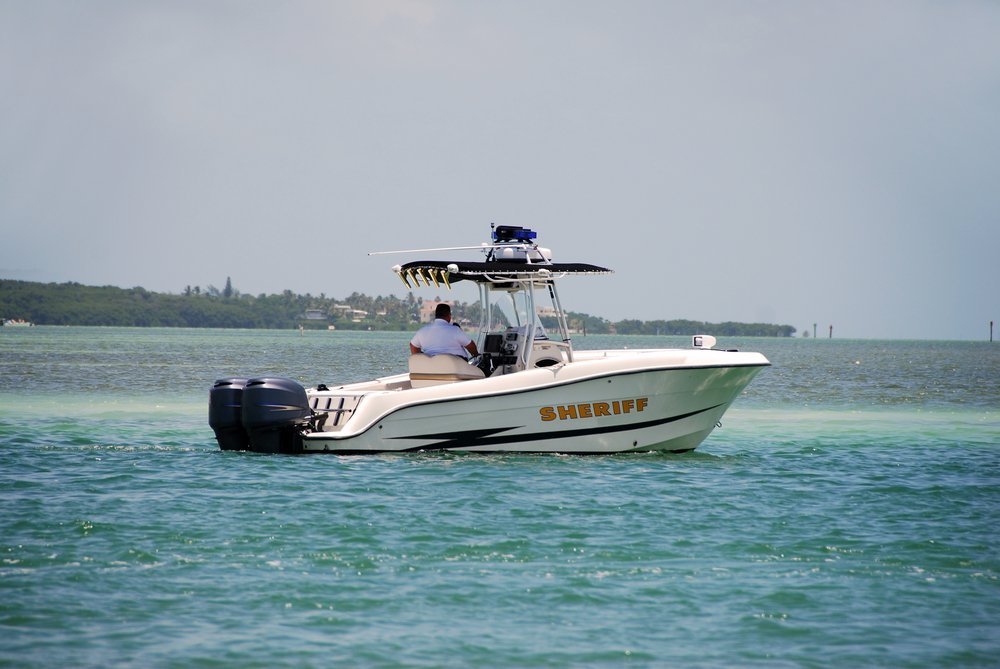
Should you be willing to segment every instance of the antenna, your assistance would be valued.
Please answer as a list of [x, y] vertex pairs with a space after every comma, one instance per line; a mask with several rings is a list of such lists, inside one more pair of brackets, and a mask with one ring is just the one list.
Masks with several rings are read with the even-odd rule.
[[493, 259], [493, 250], [500, 248], [512, 248], [527, 251], [537, 248], [537, 243], [533, 240], [537, 239], [537, 232], [520, 226], [497, 226], [491, 221], [491, 231], [492, 243], [483, 243], [477, 246], [466, 246], [431, 248], [398, 250], [390, 251], [373, 251], [368, 253], [369, 256], [408, 253], [414, 253], [469, 250], [481, 250], [487, 253], [489, 259]]

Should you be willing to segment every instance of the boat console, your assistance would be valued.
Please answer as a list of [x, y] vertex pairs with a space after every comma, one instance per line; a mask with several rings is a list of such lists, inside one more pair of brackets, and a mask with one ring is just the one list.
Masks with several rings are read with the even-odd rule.
[[[530, 344], [530, 348], [525, 356], [525, 349], [529, 344], [525, 336], [523, 327], [508, 327], [504, 332], [492, 332], [485, 335], [480, 356], [473, 362], [488, 376], [495, 374], [508, 374], [528, 368], [552, 366], [569, 361], [570, 345], [568, 341], [562, 342], [551, 340], [544, 336], [536, 336]], [[526, 358], [527, 364], [521, 363]]]

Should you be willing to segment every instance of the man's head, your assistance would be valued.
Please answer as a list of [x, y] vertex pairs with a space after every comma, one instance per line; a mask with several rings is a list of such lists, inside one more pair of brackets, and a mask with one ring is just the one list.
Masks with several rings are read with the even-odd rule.
[[442, 319], [450, 322], [451, 318], [451, 310], [450, 306], [446, 303], [440, 303], [436, 306], [435, 313], [435, 319]]

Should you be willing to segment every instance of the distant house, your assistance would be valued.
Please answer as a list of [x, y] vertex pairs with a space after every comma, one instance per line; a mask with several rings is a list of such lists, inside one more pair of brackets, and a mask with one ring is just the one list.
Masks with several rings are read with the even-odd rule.
[[355, 309], [349, 305], [343, 304], [335, 304], [333, 308], [337, 313], [339, 317], [348, 318], [353, 322], [357, 323], [368, 317], [368, 312], [363, 310]]
[[319, 309], [306, 309], [304, 313], [304, 318], [307, 320], [326, 320], [327, 317], [325, 312]]
[[554, 307], [548, 306], [542, 306], [537, 309], [538, 316], [543, 317], [550, 317], [554, 318], [558, 317], [558, 313]]
[[454, 308], [454, 301], [430, 300], [425, 300], [421, 303], [420, 312], [420, 322], [427, 323], [434, 321], [434, 316], [437, 305], [441, 303], [445, 303]]

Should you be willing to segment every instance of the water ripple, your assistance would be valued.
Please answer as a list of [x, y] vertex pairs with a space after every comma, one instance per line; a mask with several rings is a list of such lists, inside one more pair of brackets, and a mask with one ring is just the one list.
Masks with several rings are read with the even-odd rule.
[[[1000, 552], [994, 524], [1000, 513], [1000, 414], [996, 353], [971, 345], [753, 341], [776, 363], [727, 415], [723, 426], [694, 454], [590, 457], [436, 454], [364, 457], [286, 457], [220, 452], [206, 424], [207, 384], [248, 361], [303, 378], [322, 367], [333, 376], [365, 378], [397, 354], [404, 334], [303, 338], [291, 333], [152, 331], [51, 331], [44, 328], [34, 353], [0, 339], [0, 371], [18, 370], [0, 379], [0, 667], [218, 666], [661, 667], [992, 666], [1000, 649]], [[51, 384], [53, 376], [83, 380], [71, 394]], [[925, 357], [938, 355], [939, 375]]]

